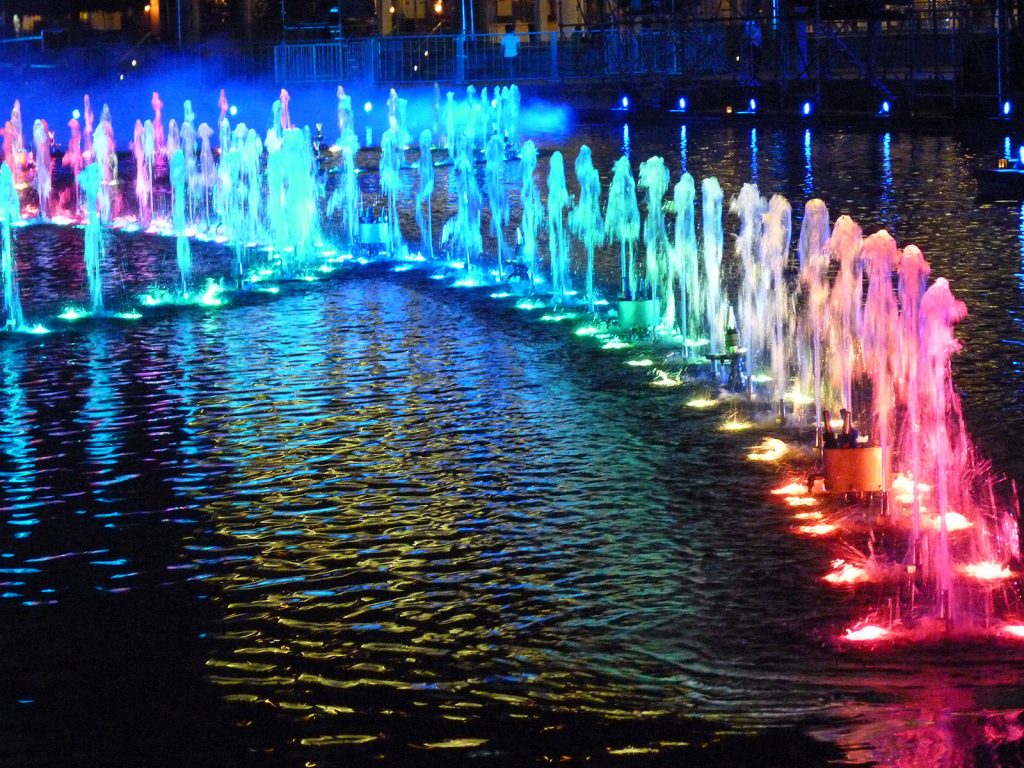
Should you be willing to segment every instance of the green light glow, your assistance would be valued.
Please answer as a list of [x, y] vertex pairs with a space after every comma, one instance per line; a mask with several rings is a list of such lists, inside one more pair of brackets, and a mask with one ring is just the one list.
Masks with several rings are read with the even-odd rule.
[[751, 377], [751, 380], [756, 383], [767, 383], [772, 381], [772, 377], [768, 374], [760, 373], [761, 374], [756, 374]]
[[89, 316], [89, 312], [79, 307], [70, 306], [64, 309], [57, 317], [60, 319], [67, 321], [74, 321]]
[[41, 324], [36, 324], [28, 329], [29, 333], [37, 335], [41, 335], [50, 333], [50, 330]]
[[500, 292], [491, 293], [489, 298], [496, 299], [502, 299], [511, 296], [511, 294], [503, 291], [498, 291]]
[[143, 318], [142, 314], [134, 310], [130, 310], [124, 312], [116, 313], [115, 316], [116, 318], [126, 320], [137, 320]]
[[630, 360], [625, 363], [630, 366], [639, 367], [649, 367], [653, 365], [653, 360], [646, 358], [642, 359]]
[[139, 300], [143, 306], [154, 307], [168, 304], [173, 302], [173, 298], [170, 293], [165, 290], [157, 288], [152, 288], [147, 292], [140, 295]]
[[206, 288], [197, 300], [200, 305], [212, 307], [223, 305], [224, 301], [221, 297], [224, 290], [222, 286], [211, 278], [207, 282]]
[[575, 335], [580, 336], [596, 336], [599, 332], [599, 328], [592, 326], [581, 326], [574, 331]]
[[551, 314], [545, 314], [539, 319], [544, 322], [560, 322], [566, 320], [574, 319], [578, 317], [578, 313], [555, 313]]
[[686, 347], [693, 348], [697, 348], [701, 347], [706, 346], [710, 343], [709, 339], [703, 338], [697, 339], [687, 339], [684, 343]]

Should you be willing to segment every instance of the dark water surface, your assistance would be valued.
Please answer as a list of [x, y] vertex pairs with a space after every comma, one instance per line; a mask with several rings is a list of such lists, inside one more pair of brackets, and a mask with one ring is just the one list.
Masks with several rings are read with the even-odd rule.
[[[0, 681], [0, 764], [26, 766], [473, 764], [808, 765], [871, 763], [913, 766], [1019, 764], [1024, 733], [1024, 651], [995, 643], [844, 653], [831, 638], [861, 614], [872, 596], [836, 592], [819, 581], [829, 557], [826, 545], [794, 537], [787, 512], [765, 493], [779, 476], [743, 457], [760, 436], [719, 432], [720, 415], [684, 407], [694, 391], [652, 389], [646, 373], [562, 326], [535, 322], [484, 291], [453, 291], [419, 271], [400, 274], [373, 265], [330, 281], [226, 308], [168, 310], [134, 323], [94, 321], [48, 337], [0, 338]], [[902, 245], [915, 241], [970, 309], [954, 371], [972, 432], [999, 472], [1024, 481], [1024, 372], [1021, 368], [1024, 223], [1019, 205], [978, 205], [969, 169], [983, 151], [949, 137], [830, 132], [806, 138], [799, 130], [694, 127], [687, 130], [685, 165], [697, 178], [716, 173], [729, 197], [755, 172], [763, 192], [789, 195], [797, 221], [809, 192], [873, 230], [886, 225]], [[26, 307], [42, 314], [86, 289], [70, 266], [81, 232], [38, 227], [18, 234]], [[173, 282], [173, 241], [120, 235], [111, 244], [121, 273], [108, 290], [128, 296], [153, 281]], [[663, 153], [675, 178], [684, 161], [678, 128], [647, 127], [628, 136], [634, 162]], [[590, 142], [604, 179], [623, 143], [622, 128], [601, 126], [560, 141], [570, 163], [580, 142]], [[214, 275], [230, 270], [230, 256], [209, 245], [196, 251], [199, 268]], [[601, 257], [603, 284], [614, 283], [611, 252]], [[440, 179], [434, 218], [446, 207]]]

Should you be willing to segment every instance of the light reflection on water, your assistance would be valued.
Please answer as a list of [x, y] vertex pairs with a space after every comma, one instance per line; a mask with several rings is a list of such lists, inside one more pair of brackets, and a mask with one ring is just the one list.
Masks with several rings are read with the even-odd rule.
[[[786, 511], [764, 497], [775, 476], [742, 458], [762, 435], [718, 432], [718, 415], [684, 408], [693, 390], [652, 391], [622, 353], [601, 353], [557, 324], [530, 323], [479, 293], [455, 295], [416, 274], [378, 272], [223, 311], [170, 313], [131, 327], [91, 325], [45, 340], [0, 344], [3, 542], [0, 572], [3, 623], [87, 615], [138, 597], [161, 605], [182, 594], [172, 624], [194, 608], [202, 671], [192, 674], [216, 696], [198, 712], [227, 712], [229, 740], [242, 751], [272, 749], [283, 762], [385, 756], [410, 762], [431, 745], [524, 762], [561, 754], [606, 759], [610, 750], [636, 749], [647, 758], [702, 755], [705, 765], [759, 753], [764, 744], [740, 734], [748, 729], [783, 726], [794, 764], [818, 764], [837, 756], [800, 737], [808, 732], [840, 746], [847, 760], [914, 765], [951, 764], [981, 748], [1001, 757], [1019, 743], [1020, 653], [1000, 645], [892, 651], [880, 656], [836, 651], [827, 639], [870, 599], [832, 590], [819, 581], [827, 547], [792, 537]], [[885, 145], [886, 180], [858, 179], [846, 155], [881, 143], [855, 136], [825, 136], [814, 157], [814, 184], [875, 184], [872, 192], [852, 190], [848, 207], [893, 206], [893, 227], [920, 228], [918, 199], [900, 184], [938, 140], [896, 137]], [[937, 274], [955, 274], [963, 293], [997, 292], [965, 324], [970, 360], [1003, 359], [1009, 308], [1020, 309], [1019, 285], [950, 258], [955, 249], [999, 269], [994, 243], [1011, 242], [1009, 269], [1019, 265], [1019, 220], [1006, 232], [991, 235], [988, 256], [966, 237], [936, 248]], [[60, 712], [47, 674], [56, 652], [39, 637], [0, 663], [29, 712]], [[975, 402], [975, 424], [1002, 410], [1019, 422], [1019, 368], [994, 382], [988, 367], [958, 377]], [[799, 185], [807, 158], [799, 131], [788, 148], [777, 134], [761, 131], [763, 184], [791, 162]], [[103, 626], [88, 636], [99, 648], [61, 662], [71, 672], [103, 655], [126, 660]], [[157, 665], [150, 658], [133, 659], [141, 681], [119, 706], [139, 700]], [[688, 136], [690, 169], [700, 179], [707, 136], [696, 130]], [[972, 232], [1009, 214], [991, 207], [968, 213]], [[43, 731], [35, 721], [23, 732], [4, 732], [8, 751]], [[741, 131], [725, 149], [741, 167], [750, 161]], [[90, 699], [72, 682], [60, 695], [82, 703]], [[179, 637], [169, 631], [157, 658]]]

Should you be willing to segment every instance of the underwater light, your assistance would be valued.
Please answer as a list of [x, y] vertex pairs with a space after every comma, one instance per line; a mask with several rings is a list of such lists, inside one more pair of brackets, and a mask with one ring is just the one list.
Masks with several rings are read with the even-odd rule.
[[979, 581], [986, 581], [990, 582], [1014, 578], [1017, 574], [1013, 572], [1005, 564], [989, 561], [981, 561], [981, 562], [961, 564], [958, 569], [964, 575]]
[[[609, 350], [626, 349], [632, 346], [630, 343], [615, 339], [611, 339], [604, 343], [601, 348], [605, 350]], [[660, 382], [655, 382], [653, 383], [657, 384]]]
[[593, 336], [599, 333], [599, 328], [592, 326], [581, 326], [574, 331], [575, 335], [580, 336]]
[[687, 108], [687, 99], [684, 97], [680, 97], [677, 104], [679, 111], [685, 112]]
[[647, 358], [642, 359], [638, 359], [626, 361], [627, 365], [635, 367], [649, 367], [653, 365], [653, 360]]
[[833, 571], [822, 577], [822, 580], [834, 585], [852, 584], [868, 580], [868, 575], [867, 570], [862, 567], [851, 564], [841, 559], [832, 562]]
[[1009, 116], [1012, 111], [1012, 103], [1008, 100], [1003, 102], [1002, 107], [1002, 114], [1005, 116]]
[[704, 409], [712, 407], [718, 404], [716, 400], [705, 398], [695, 398], [690, 400], [685, 404], [689, 407], [699, 409]]
[[762, 443], [752, 449], [747, 455], [747, 459], [753, 461], [771, 462], [779, 460], [788, 453], [789, 449], [785, 442], [776, 438], [763, 438]]
[[124, 320], [137, 320], [142, 318], [142, 314], [134, 310], [130, 310], [124, 312], [116, 313], [115, 316], [116, 318]]
[[813, 106], [810, 101], [805, 101], [802, 106], [801, 111], [804, 116], [808, 116], [811, 114]]
[[620, 103], [621, 109], [628, 109], [630, 104], [629, 96], [622, 96]]
[[750, 422], [740, 420], [736, 418], [731, 418], [720, 426], [720, 430], [729, 432], [738, 431], [749, 429], [753, 426]]
[[772, 490], [771, 493], [775, 495], [804, 495], [807, 491], [805, 484], [794, 482]]
[[1003, 633], [1019, 639], [1024, 639], [1024, 625], [1018, 624], [1008, 624], [1003, 626], [1001, 630]]
[[886, 100], [881, 103], [880, 114], [883, 115], [889, 115], [891, 111], [891, 106], [890, 101]]
[[797, 526], [796, 530], [799, 533], [811, 536], [825, 536], [835, 531], [838, 526], [830, 523], [817, 523], [817, 524]]
[[843, 639], [852, 642], [864, 642], [878, 640], [891, 634], [889, 630], [875, 625], [866, 625], [858, 629], [847, 629]]
[[757, 103], [756, 99], [752, 98], [749, 101], [749, 110], [751, 113], [755, 113], [757, 109]]
[[89, 314], [86, 310], [72, 306], [64, 309], [58, 316], [59, 319], [70, 321], [74, 321], [88, 316]]
[[36, 324], [28, 329], [28, 332], [35, 335], [41, 335], [50, 333], [50, 330], [41, 324]]
[[503, 291], [499, 291], [490, 294], [490, 298], [495, 299], [502, 299], [511, 296], [511, 294], [507, 292]]
[[223, 302], [221, 295], [223, 292], [223, 287], [212, 279], [208, 280], [205, 290], [198, 299], [198, 303], [204, 306], [214, 307], [215, 306], [221, 306]]

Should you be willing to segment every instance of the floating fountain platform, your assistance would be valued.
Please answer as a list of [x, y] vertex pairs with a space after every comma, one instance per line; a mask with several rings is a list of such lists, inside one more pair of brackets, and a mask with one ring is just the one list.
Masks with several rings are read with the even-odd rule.
[[839, 492], [875, 493], [884, 491], [881, 446], [851, 448], [823, 448], [822, 453], [825, 488], [827, 492]]

